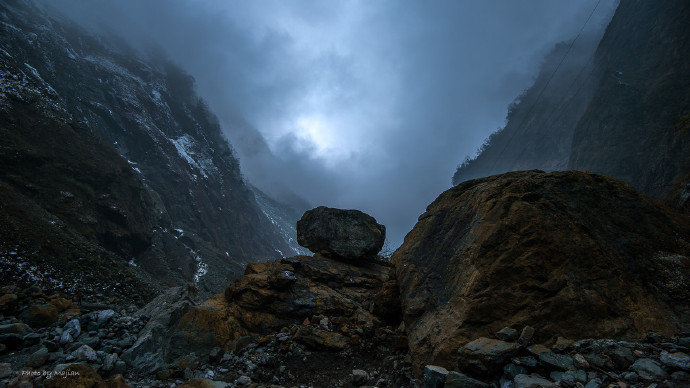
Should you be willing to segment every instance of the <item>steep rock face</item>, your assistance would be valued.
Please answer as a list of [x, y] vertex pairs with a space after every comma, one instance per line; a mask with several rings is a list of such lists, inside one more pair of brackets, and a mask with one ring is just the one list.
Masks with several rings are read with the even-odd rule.
[[132, 169], [113, 149], [99, 139], [84, 125], [75, 120], [54, 90], [24, 63], [18, 63], [6, 52], [0, 55], [0, 191], [0, 278], [3, 284], [19, 284], [23, 286], [41, 286], [47, 289], [62, 290], [76, 295], [100, 293], [131, 303], [141, 302], [150, 297], [150, 290], [122, 257], [132, 257], [143, 253], [151, 244], [155, 214], [149, 210], [153, 201]]
[[299, 244], [314, 252], [332, 258], [349, 261], [365, 260], [375, 257], [381, 249], [385, 240], [385, 226], [378, 224], [374, 218], [369, 215], [357, 210], [345, 210], [321, 206], [305, 212], [301, 219], [297, 222], [297, 236]]
[[152, 217], [146, 229], [148, 249], [124, 253], [125, 248], [108, 246], [151, 274], [164, 286], [196, 281], [201, 292], [208, 295], [223, 289], [229, 279], [240, 275], [243, 264], [254, 260], [280, 257], [291, 249], [277, 229], [259, 208], [253, 193], [242, 179], [237, 160], [222, 135], [217, 120], [195, 93], [192, 78], [164, 59], [145, 59], [117, 40], [93, 37], [72, 23], [23, 1], [10, 1], [0, 4], [1, 32], [0, 45], [4, 59], [25, 76], [39, 80], [61, 101], [66, 112], [115, 149], [127, 162], [134, 177], [143, 184], [151, 201], [146, 207]]
[[622, 2], [610, 24], [596, 54], [598, 78], [598, 89], [588, 108], [580, 119], [575, 129], [569, 168], [588, 170], [622, 179], [641, 191], [656, 198], [661, 198], [673, 190], [674, 181], [690, 171], [690, 133], [687, 129], [690, 115], [690, 27], [687, 22], [690, 17], [690, 4], [686, 1], [651, 2], [636, 0]]
[[474, 158], [467, 158], [458, 168], [453, 176], [452, 183], [456, 184], [473, 179], [510, 171], [532, 169], [536, 168], [548, 171], [561, 170], [565, 169], [569, 159], [575, 125], [591, 100], [596, 81], [592, 73], [595, 64], [590, 59], [603, 32], [597, 31], [580, 37], [572, 48], [567, 60], [561, 63], [563, 57], [569, 49], [569, 44], [564, 42], [559, 43], [548, 53], [543, 62], [538, 76], [531, 87], [525, 91], [509, 106], [505, 127], [490, 135]]
[[690, 28], [686, 22], [690, 16], [690, 5], [682, 0], [655, 2], [640, 0], [621, 1], [598, 46], [591, 61], [576, 61], [569, 65], [573, 57], [578, 58], [587, 51], [577, 52], [577, 45], [546, 88], [546, 81], [564, 54], [563, 47], [556, 49], [547, 60], [534, 85], [510, 107], [505, 128], [491, 135], [475, 159], [468, 160], [459, 167], [453, 178], [454, 185], [471, 179], [509, 171], [536, 168], [548, 171], [568, 169], [587, 170], [621, 179], [646, 194], [676, 206], [682, 202], [683, 191], [689, 182], [687, 177], [690, 172], [690, 40]]
[[413, 362], [419, 367], [429, 363], [453, 366], [454, 352], [464, 343], [482, 336], [487, 337], [504, 327], [530, 325], [537, 329], [535, 341], [539, 343], [559, 335], [572, 339], [592, 337], [638, 337], [651, 330], [671, 334], [690, 329], [690, 226], [675, 214], [621, 182], [610, 178], [581, 172], [546, 173], [537, 171], [511, 173], [465, 182], [445, 192], [432, 203], [392, 258], [399, 284]]

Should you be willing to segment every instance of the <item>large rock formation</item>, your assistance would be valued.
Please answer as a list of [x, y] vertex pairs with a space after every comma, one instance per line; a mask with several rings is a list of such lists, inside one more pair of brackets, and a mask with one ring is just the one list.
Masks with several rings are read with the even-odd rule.
[[539, 171], [511, 173], [465, 182], [443, 193], [428, 208], [392, 258], [400, 287], [404, 314], [413, 360], [418, 367], [430, 363], [453, 367], [455, 352], [462, 344], [482, 336], [489, 336], [504, 327], [530, 325], [537, 329], [535, 341], [542, 342], [560, 335], [573, 339], [595, 337], [636, 337], [653, 330], [667, 335], [690, 329], [690, 225], [666, 208], [617, 180], [583, 172], [546, 173]]
[[372, 258], [381, 250], [385, 239], [385, 226], [378, 224], [374, 218], [358, 210], [345, 210], [321, 206], [306, 212], [297, 223], [297, 235], [299, 244], [307, 248], [312, 252], [321, 254], [327, 257], [344, 260], [356, 260]]

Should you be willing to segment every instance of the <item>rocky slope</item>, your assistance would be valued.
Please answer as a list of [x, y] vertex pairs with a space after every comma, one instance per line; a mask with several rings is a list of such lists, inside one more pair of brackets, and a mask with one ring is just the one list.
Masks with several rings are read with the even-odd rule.
[[[169, 289], [142, 308], [121, 310], [82, 304], [63, 294], [46, 294], [37, 287], [22, 289], [5, 287], [0, 298], [0, 312], [7, 318], [0, 318], [0, 339], [2, 358], [0, 384], [11, 379], [16, 383], [23, 379], [47, 386], [75, 386], [84, 375], [91, 380], [104, 381], [127, 381], [137, 386], [158, 386], [181, 385], [186, 380], [189, 386], [249, 386], [252, 382], [266, 385], [357, 386], [372, 384], [383, 386], [408, 386], [413, 379], [407, 354], [407, 342], [400, 316], [397, 285], [391, 277], [390, 264], [368, 256], [358, 258], [354, 264], [319, 255], [313, 257], [299, 256], [270, 262], [248, 264], [244, 276], [229, 285], [226, 291], [202, 303], [194, 303], [193, 290], [181, 287]], [[77, 369], [83, 376], [58, 375], [48, 380], [41, 371], [68, 371]], [[37, 375], [21, 374], [22, 370], [38, 370]], [[351, 237], [341, 234], [334, 237], [341, 239]]]
[[536, 330], [535, 342], [544, 343], [562, 336], [573, 339], [590, 338], [641, 338], [650, 330], [670, 336], [690, 330], [690, 226], [686, 220], [620, 181], [597, 175], [579, 172], [549, 173], [530, 171], [510, 173], [465, 182], [445, 192], [432, 203], [392, 258], [399, 286], [412, 357], [417, 368], [433, 363], [448, 367], [454, 365], [455, 351], [462, 345], [480, 336], [488, 336], [506, 326], [533, 326]]
[[690, 132], [686, 131], [690, 112], [690, 28], [686, 21], [690, 16], [690, 5], [685, 1], [652, 2], [640, 1], [626, 1], [621, 3], [596, 53], [598, 78], [596, 94], [575, 128], [572, 151], [568, 166], [574, 169], [585, 169], [622, 179], [646, 194], [660, 198], [672, 191], [675, 180], [690, 172]]
[[[690, 15], [690, 6], [684, 1], [651, 2], [640, 0], [621, 1], [596, 50], [592, 62], [574, 65], [579, 71], [565, 67], [557, 72], [553, 82], [538, 101], [534, 97], [544, 87], [544, 73], [551, 73], [549, 59], [536, 83], [510, 111], [506, 128], [492, 135], [477, 158], [461, 165], [453, 177], [454, 184], [470, 179], [507, 171], [535, 168], [546, 170], [576, 169], [592, 171], [624, 180], [643, 193], [659, 199], [666, 198], [669, 204], [681, 206], [683, 191], [688, 184], [687, 175], [690, 169], [690, 133], [686, 130], [690, 112], [689, 89], [690, 30], [686, 21]], [[562, 54], [555, 51], [553, 55], [562, 58]]]
[[[5, 142], [3, 152], [8, 158], [25, 148], [37, 156], [57, 154], [58, 148], [51, 151], [49, 141], [57, 138], [65, 151], [53, 160], [32, 164], [24, 157], [13, 161], [14, 170], [3, 169], [3, 183], [49, 213], [56, 222], [63, 222], [76, 234], [144, 270], [155, 285], [168, 286], [194, 281], [202, 294], [209, 295], [223, 289], [229, 279], [240, 275], [246, 262], [295, 254], [285, 237], [289, 235], [276, 227], [241, 176], [237, 160], [222, 135], [217, 120], [195, 93], [192, 78], [164, 59], [153, 56], [145, 58], [115, 39], [93, 37], [52, 10], [47, 12], [25, 1], [15, 0], [0, 4], [1, 29], [0, 44], [4, 77], [36, 84], [41, 88], [28, 103], [33, 111], [8, 108], [3, 114], [6, 125], [27, 125], [22, 132], [13, 133], [12, 143]], [[96, 149], [89, 149], [97, 140], [80, 141], [69, 132], [51, 133], [41, 141], [39, 132], [31, 133], [26, 115], [50, 116], [49, 107], [57, 103], [73, 126], [80, 126], [83, 137], [96, 136], [103, 140]], [[56, 191], [38, 193], [21, 185], [51, 185], [53, 176], [70, 181], [64, 195]], [[3, 100], [17, 99], [17, 95], [3, 82]], [[72, 167], [61, 164], [68, 155], [74, 156]], [[9, 238], [3, 241], [12, 248], [20, 241]], [[34, 175], [45, 179], [37, 183], [31, 182]], [[107, 153], [104, 157], [85, 158], [98, 153]], [[45, 122], [47, 129], [58, 123]], [[24, 218], [13, 217], [16, 225]], [[118, 219], [126, 216], [128, 224]], [[92, 169], [83, 170], [87, 162]], [[71, 195], [78, 198], [59, 198]]]

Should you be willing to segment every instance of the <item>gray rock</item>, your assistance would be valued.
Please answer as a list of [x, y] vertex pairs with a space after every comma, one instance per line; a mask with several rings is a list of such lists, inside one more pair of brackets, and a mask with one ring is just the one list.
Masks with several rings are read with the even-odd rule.
[[660, 355], [660, 360], [662, 364], [669, 366], [673, 368], [681, 369], [686, 370], [690, 370], [690, 356], [684, 353], [680, 352], [671, 353], [666, 351], [662, 351]]
[[505, 327], [496, 333], [496, 338], [500, 339], [500, 340], [508, 342], [512, 342], [516, 340], [518, 336], [518, 334], [517, 330], [510, 327]]
[[43, 346], [36, 351], [30, 355], [26, 363], [26, 365], [30, 367], [37, 368], [42, 366], [48, 361], [49, 357], [49, 352], [47, 348]]
[[500, 340], [482, 337], [467, 344], [458, 350], [458, 364], [461, 371], [477, 375], [483, 375], [489, 377], [499, 374], [507, 360], [511, 358], [518, 351], [519, 347], [516, 343], [505, 342]]
[[537, 374], [528, 375], [522, 374], [516, 376], [514, 380], [515, 388], [555, 388], [558, 386], [556, 384], [548, 380]]
[[315, 253], [319, 253], [326, 257], [344, 260], [354, 260], [372, 258], [381, 250], [385, 239], [385, 227], [377, 223], [374, 218], [358, 210], [347, 210], [331, 208], [320, 206], [306, 212], [296, 224], [298, 243], [302, 246]]
[[626, 381], [631, 383], [635, 383], [639, 381], [639, 377], [635, 372], [629, 371], [631, 372], [627, 372], [623, 373], [621, 377]]
[[504, 365], [503, 371], [504, 375], [511, 379], [512, 380], [516, 376], [520, 374], [527, 374], [527, 370], [524, 367], [516, 365], [512, 363], [511, 363]]
[[602, 382], [601, 379], [595, 378], [588, 381], [584, 388], [599, 388], [602, 386]]
[[631, 349], [623, 345], [617, 344], [617, 345], [607, 350], [607, 354], [609, 358], [610, 358], [614, 365], [615, 369], [620, 370], [624, 370], [628, 368], [635, 360]]
[[92, 348], [87, 345], [83, 345], [80, 347], [71, 354], [75, 359], [81, 361], [96, 362], [98, 361], [98, 357], [96, 353]]
[[116, 353], [111, 353], [106, 355], [103, 358], [103, 364], [101, 368], [102, 372], [103, 371], [109, 372], [113, 370], [115, 366], [115, 364], [118, 360], [118, 357]]
[[361, 386], [366, 384], [369, 379], [369, 376], [367, 372], [363, 370], [358, 369], [356, 370], [352, 370], [351, 377], [352, 383], [356, 386]]
[[637, 360], [631, 367], [641, 378], [648, 381], [655, 380], [666, 375], [666, 372], [654, 361], [650, 359], [646, 358], [642, 358]]
[[112, 318], [115, 316], [115, 311], [111, 309], [107, 309], [109, 310], [102, 310], [97, 312], [97, 314], [96, 321], [98, 326], [101, 326], [106, 323]]
[[428, 365], [424, 367], [423, 380], [424, 381], [423, 386], [425, 388], [443, 388], [449, 371], [442, 367], [433, 365]]
[[574, 362], [572, 357], [565, 355], [558, 354], [551, 352], [546, 352], [539, 354], [539, 360], [543, 363], [547, 365], [558, 369], [562, 371], [571, 370], [575, 370]]
[[522, 331], [520, 336], [518, 340], [518, 343], [523, 346], [526, 346], [530, 344], [535, 333], [535, 329], [533, 327], [529, 326], [525, 326]]
[[62, 333], [60, 337], [60, 343], [63, 344], [71, 343], [75, 342], [81, 333], [81, 328], [80, 321], [76, 318], [69, 321], [64, 325]]
[[451, 371], [446, 376], [444, 388], [490, 388], [489, 384], [483, 382], [472, 378], [465, 375], [459, 372]]
[[243, 375], [244, 376], [240, 376], [235, 382], [236, 385], [240, 387], [244, 387], [248, 386], [252, 383], [252, 379], [249, 376]]
[[165, 363], [163, 358], [170, 350], [173, 345], [171, 339], [170, 330], [189, 309], [193, 304], [186, 287], [175, 287], [168, 290], [154, 299], [135, 314], [136, 317], [151, 317], [141, 331], [135, 342], [127, 349], [122, 352], [120, 358], [138, 372], [145, 373], [154, 373], [162, 368]]

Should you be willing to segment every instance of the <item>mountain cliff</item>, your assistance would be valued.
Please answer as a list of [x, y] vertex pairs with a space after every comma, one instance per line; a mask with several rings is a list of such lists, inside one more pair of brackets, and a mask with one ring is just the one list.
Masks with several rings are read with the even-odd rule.
[[687, 130], [690, 111], [690, 85], [689, 52], [690, 30], [686, 21], [690, 15], [690, 5], [683, 1], [653, 2], [630, 0], [621, 2], [596, 49], [592, 60], [568, 65], [576, 55], [577, 42], [547, 88], [546, 83], [555, 68], [554, 62], [564, 57], [565, 52], [557, 47], [547, 60], [537, 81], [510, 109], [505, 128], [491, 136], [477, 157], [462, 164], [453, 177], [454, 185], [469, 179], [507, 171], [536, 168], [549, 171], [568, 169], [588, 170], [622, 179], [641, 191], [658, 199], [665, 198], [676, 207], [683, 207], [687, 199], [687, 174], [690, 167], [690, 134]]
[[[3, 149], [4, 155], [12, 155], [24, 147], [27, 153], [56, 156], [49, 163], [51, 171], [20, 158], [3, 169], [4, 183], [14, 190], [34, 176], [43, 176], [45, 192], [39, 194], [21, 187], [22, 195], [65, 223], [71, 230], [142, 270], [153, 283], [166, 286], [195, 282], [202, 292], [209, 293], [223, 289], [228, 279], [241, 275], [243, 265], [249, 262], [299, 253], [290, 247], [286, 232], [279, 229], [259, 201], [240, 173], [239, 163], [221, 132], [217, 119], [194, 91], [194, 79], [160, 56], [139, 54], [115, 38], [93, 37], [71, 22], [24, 1], [8, 1], [0, 5], [3, 76], [29, 83], [25, 88], [41, 88], [32, 95], [34, 106], [57, 105], [65, 118], [61, 120], [78, 129], [85, 142], [70, 138], [70, 133], [51, 132], [50, 128], [59, 126], [49, 112], [37, 112], [46, 118], [47, 133], [42, 138], [20, 115], [29, 107], [19, 102], [21, 93], [4, 90], [7, 122], [20, 123], [2, 129], [14, 140]], [[102, 196], [116, 197], [110, 190], [98, 190], [99, 174], [111, 178], [113, 168], [127, 182], [109, 182], [110, 187], [117, 187], [131, 197], [111, 198], [111, 202], [123, 199], [117, 207], [123, 212], [132, 211], [121, 231], [109, 231], [109, 220], [103, 217], [111, 203]], [[62, 195], [80, 195], [79, 188], [90, 196], [58, 209], [52, 205], [61, 195], [51, 177], [71, 181], [73, 188]], [[94, 173], [83, 170], [77, 156], [81, 153], [102, 155], [89, 161]], [[64, 145], [65, 153], [52, 149], [51, 138]], [[71, 169], [58, 162], [71, 156], [76, 165]]]

